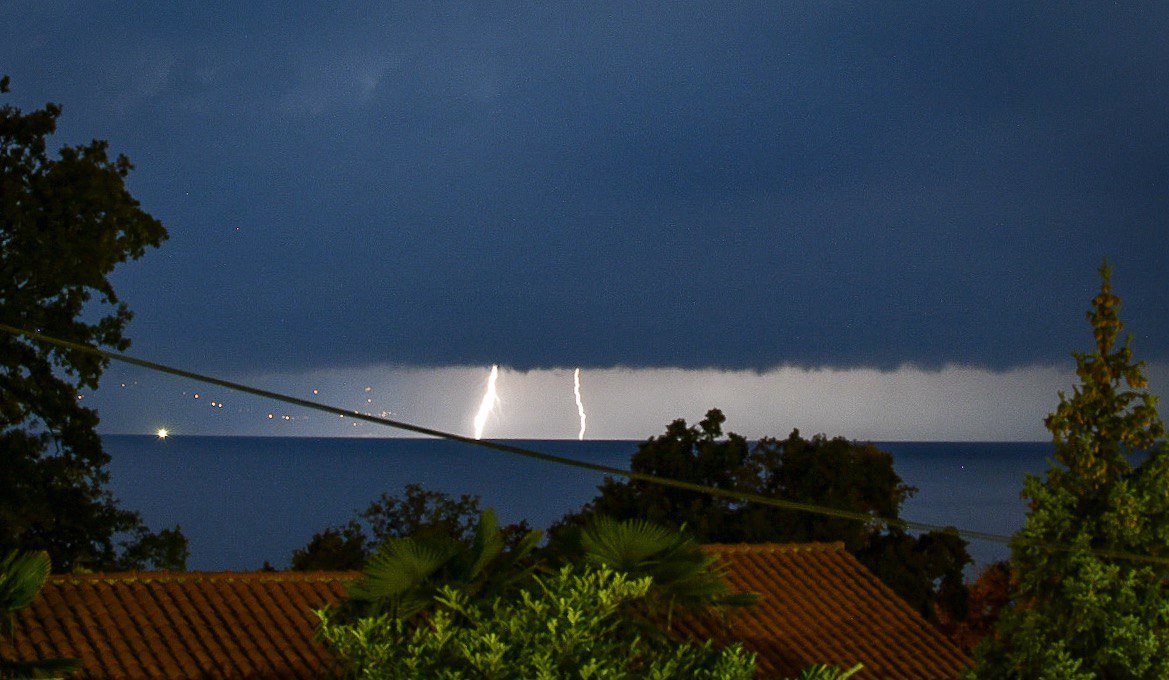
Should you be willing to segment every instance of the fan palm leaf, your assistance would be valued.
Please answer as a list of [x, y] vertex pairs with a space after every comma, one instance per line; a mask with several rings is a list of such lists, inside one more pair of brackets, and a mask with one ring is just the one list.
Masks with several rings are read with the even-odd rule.
[[368, 562], [361, 579], [351, 585], [348, 590], [350, 602], [360, 605], [361, 614], [366, 616], [387, 612], [398, 618], [407, 619], [429, 607], [438, 588], [445, 585], [458, 588], [470, 596], [483, 597], [499, 594], [530, 572], [531, 568], [521, 569], [518, 563], [535, 548], [543, 535], [535, 530], [525, 535], [513, 550], [505, 551], [505, 542], [494, 510], [488, 509], [481, 514], [470, 545], [448, 535], [430, 534], [386, 540]]
[[637, 569], [644, 569], [649, 563], [656, 562], [655, 558], [675, 544], [680, 534], [644, 520], [631, 520], [620, 522], [606, 516], [597, 516], [581, 533], [581, 544], [588, 560], [604, 564], [617, 571], [631, 572]]
[[582, 531], [580, 541], [586, 560], [638, 578], [649, 576], [652, 580], [650, 600], [664, 603], [670, 611], [675, 604], [697, 608], [722, 605], [741, 606], [754, 603], [756, 597], [749, 594], [733, 594], [725, 583], [723, 571], [719, 568], [717, 557], [704, 553], [697, 541], [685, 533], [685, 528], [673, 530], [639, 519], [620, 521], [604, 516], [596, 516]]
[[458, 552], [460, 547], [456, 541], [444, 536], [429, 536], [422, 538], [391, 538], [382, 544], [363, 570], [364, 578], [353, 584], [349, 595], [363, 599], [373, 599], [397, 596], [423, 583], [435, 573], [447, 565]]

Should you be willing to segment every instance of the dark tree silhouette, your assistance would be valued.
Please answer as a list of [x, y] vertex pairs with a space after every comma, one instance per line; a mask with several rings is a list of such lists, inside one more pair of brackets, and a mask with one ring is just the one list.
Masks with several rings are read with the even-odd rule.
[[[953, 534], [934, 532], [915, 537], [897, 529], [883, 530], [875, 524], [748, 503], [633, 480], [621, 481], [609, 478], [599, 487], [600, 494], [579, 512], [565, 517], [550, 529], [553, 555], [576, 540], [575, 535], [594, 513], [624, 520], [638, 518], [673, 527], [683, 524], [702, 542], [737, 543], [843, 541], [847, 549], [924, 615], [934, 618], [934, 603], [940, 596], [951, 611], [963, 611], [965, 591], [961, 570], [971, 562], [963, 541]], [[894, 471], [892, 456], [871, 445], [820, 435], [805, 440], [796, 429], [785, 439], [765, 438], [753, 444], [735, 433], [723, 434], [724, 415], [715, 408], [695, 427], [679, 419], [670, 424], [664, 434], [647, 440], [631, 458], [633, 471], [714, 487], [742, 491], [897, 520], [902, 502], [914, 492]]]
[[[290, 568], [298, 571], [321, 570], [360, 570], [380, 544], [389, 539], [410, 537], [423, 538], [433, 535], [450, 537], [463, 543], [471, 543], [482, 513], [479, 496], [463, 495], [456, 498], [442, 492], [424, 489], [420, 484], [408, 484], [400, 497], [384, 493], [354, 519], [341, 526], [328, 528], [314, 535], [308, 544], [293, 552]], [[513, 549], [530, 530], [530, 526], [525, 521], [504, 526], [501, 531], [506, 545]]]
[[[166, 231], [126, 190], [124, 181], [132, 166], [124, 156], [109, 159], [106, 141], [62, 148], [54, 159], [46, 152], [46, 138], [54, 133], [61, 107], [50, 104], [26, 114], [8, 104], [0, 108], [0, 323], [76, 342], [124, 350], [130, 343], [122, 333], [132, 314], [116, 295], [108, 276], [118, 264], [139, 257], [166, 238]], [[108, 458], [95, 431], [99, 415], [79, 402], [78, 390], [96, 388], [107, 361], [90, 355], [43, 345], [6, 333], [0, 333], [0, 553], [15, 549], [48, 551], [55, 569], [184, 568], [187, 542], [177, 529], [151, 534], [137, 513], [121, 509], [106, 488]], [[0, 79], [0, 93], [8, 93], [8, 77]]]

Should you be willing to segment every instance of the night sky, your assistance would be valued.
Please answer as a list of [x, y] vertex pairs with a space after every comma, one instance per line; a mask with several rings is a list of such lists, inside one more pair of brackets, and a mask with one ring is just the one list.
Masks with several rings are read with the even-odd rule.
[[[50, 100], [65, 107], [55, 144], [104, 139], [135, 163], [129, 189], [170, 230], [170, 241], [115, 273], [115, 287], [137, 315], [129, 330], [137, 355], [320, 398], [466, 432], [491, 364], [502, 365], [497, 436], [576, 436], [571, 369], [580, 366], [596, 435], [645, 438], [676, 417], [697, 418], [709, 406], [724, 406], [732, 430], [783, 435], [792, 427], [874, 438], [1043, 438], [1041, 419], [1072, 384], [1070, 351], [1091, 348], [1084, 313], [1098, 285], [1097, 266], [1107, 257], [1137, 356], [1150, 362], [1154, 390], [1169, 390], [1169, 5], [980, 3], [653, 3], [511, 4], [493, 8], [421, 3], [338, 9], [331, 3], [111, 3], [0, 1], [0, 71], [13, 77], [8, 102], [30, 111]], [[327, 434], [337, 429], [311, 420], [277, 432], [280, 410], [216, 393], [227, 409], [193, 401], [200, 388], [114, 367], [97, 396], [107, 431], [145, 432], [164, 421], [190, 433]]]

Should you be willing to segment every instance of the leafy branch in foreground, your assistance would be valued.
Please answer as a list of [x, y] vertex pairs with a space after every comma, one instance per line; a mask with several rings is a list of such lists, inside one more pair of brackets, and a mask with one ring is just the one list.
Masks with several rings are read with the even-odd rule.
[[320, 635], [348, 664], [353, 677], [390, 679], [407, 678], [589, 678], [604, 679], [677, 677], [740, 680], [754, 678], [754, 656], [737, 645], [719, 650], [708, 644], [675, 643], [660, 637], [647, 637], [619, 612], [632, 603], [643, 599], [651, 588], [651, 578], [634, 579], [608, 569], [564, 567], [551, 576], [536, 576], [518, 595], [478, 604], [457, 589], [445, 586], [436, 591], [434, 611], [414, 625], [390, 615], [361, 619], [351, 624], [336, 624], [328, 611], [321, 611]]
[[[9, 637], [13, 634], [15, 613], [31, 604], [43, 586], [50, 572], [50, 559], [46, 552], [21, 552], [13, 551], [0, 560], [0, 638]], [[73, 659], [56, 659], [21, 661], [5, 658], [0, 654], [0, 678], [27, 678], [62, 675], [80, 669], [80, 663]]]

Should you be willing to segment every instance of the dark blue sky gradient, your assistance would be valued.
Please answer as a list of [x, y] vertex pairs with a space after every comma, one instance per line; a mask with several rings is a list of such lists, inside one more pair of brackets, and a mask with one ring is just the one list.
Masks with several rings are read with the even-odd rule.
[[411, 3], [375, 10], [333, 10], [331, 3], [129, 4], [0, 1], [0, 72], [13, 76], [8, 101], [28, 110], [49, 101], [64, 104], [58, 143], [104, 138], [136, 164], [131, 191], [170, 228], [171, 241], [117, 273], [116, 285], [137, 315], [130, 331], [140, 354], [209, 371], [293, 370], [384, 362], [411, 365], [770, 367], [969, 364], [994, 368], [1061, 361], [1091, 342], [1083, 315], [1096, 287], [1095, 268], [1107, 256], [1139, 358], [1169, 360], [1169, 47], [1169, 5], [1133, 7], [1086, 2], [1047, 8], [1019, 2], [943, 3], [589, 3], [555, 8], [522, 4], [497, 9]]

